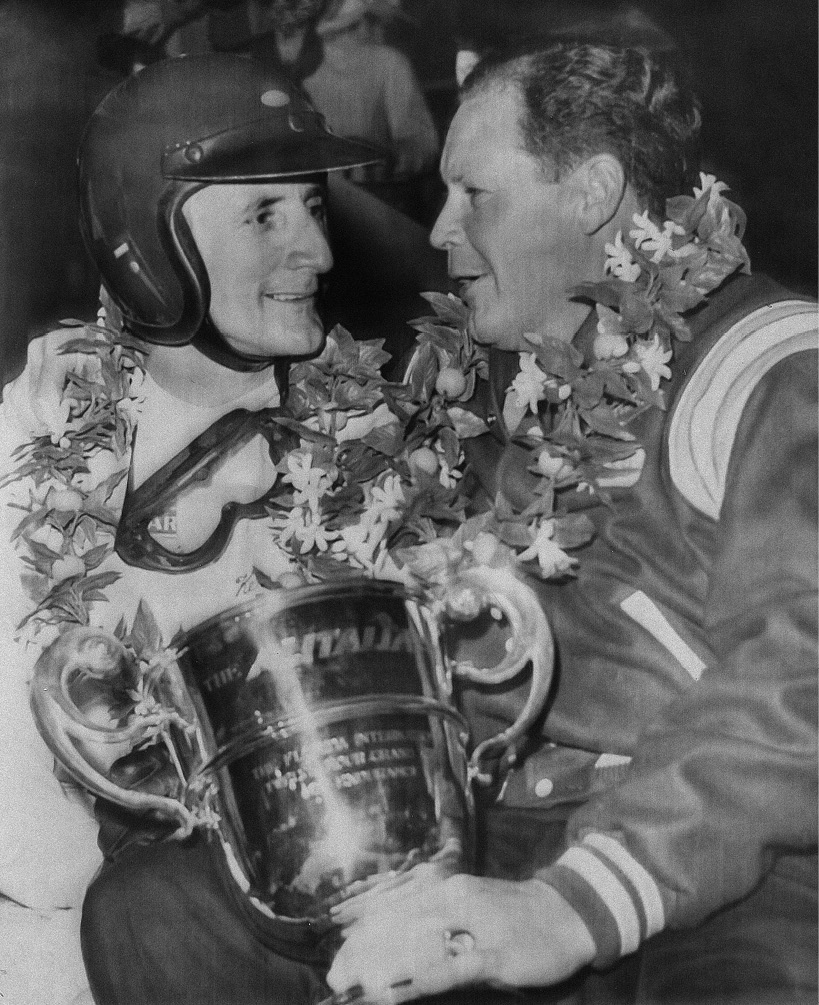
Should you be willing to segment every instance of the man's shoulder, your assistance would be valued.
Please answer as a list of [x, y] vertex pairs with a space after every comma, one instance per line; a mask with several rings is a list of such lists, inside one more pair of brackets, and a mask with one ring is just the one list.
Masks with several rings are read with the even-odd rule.
[[[731, 452], [747, 406], [754, 393], [782, 370], [783, 365], [805, 369], [804, 356], [817, 350], [817, 304], [808, 297], [796, 295], [764, 276], [752, 282], [734, 283], [723, 295], [723, 303], [709, 326], [702, 329], [697, 356], [688, 367], [684, 383], [674, 401], [668, 428], [669, 465], [672, 481], [692, 506], [714, 519], [719, 517]], [[784, 385], [779, 381], [783, 409], [792, 408]]]
[[735, 324], [761, 307], [787, 301], [812, 304], [816, 303], [810, 295], [793, 292], [772, 278], [762, 273], [755, 273], [751, 275], [736, 274], [728, 279], [721, 288], [710, 296], [703, 308], [694, 313], [690, 320], [690, 325], [695, 341], [702, 341], [702, 337], [710, 334], [717, 338]]

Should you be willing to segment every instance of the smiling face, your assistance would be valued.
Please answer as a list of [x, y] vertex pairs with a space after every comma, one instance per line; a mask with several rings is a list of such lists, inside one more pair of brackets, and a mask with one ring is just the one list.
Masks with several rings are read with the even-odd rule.
[[319, 349], [325, 337], [316, 306], [318, 276], [332, 268], [333, 261], [326, 235], [324, 189], [316, 183], [266, 183], [209, 185], [191, 195], [182, 209], [208, 274], [210, 285], [209, 317], [227, 343], [240, 354], [261, 357], [309, 355]]
[[571, 173], [560, 181], [525, 149], [518, 122], [522, 109], [517, 91], [509, 85], [482, 89], [466, 98], [452, 121], [442, 158], [441, 173], [447, 188], [447, 200], [430, 236], [433, 245], [448, 252], [450, 275], [459, 282], [463, 299], [469, 308], [473, 334], [479, 341], [512, 350], [524, 348], [523, 333], [536, 332], [571, 340], [589, 308], [567, 300], [566, 289], [592, 276], [596, 251], [578, 219], [577, 189]]

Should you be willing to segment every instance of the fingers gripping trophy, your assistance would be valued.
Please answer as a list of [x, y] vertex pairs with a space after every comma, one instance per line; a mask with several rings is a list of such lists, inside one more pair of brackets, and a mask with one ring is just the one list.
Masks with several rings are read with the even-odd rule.
[[[324, 211], [327, 173], [371, 162], [378, 152], [328, 133], [320, 116], [284, 78], [248, 58], [209, 55], [153, 65], [115, 89], [98, 108], [85, 134], [79, 160], [83, 234], [102, 275], [110, 315], [120, 317], [123, 346], [146, 354], [145, 404], [126, 444], [128, 462], [108, 563], [126, 581], [139, 582], [143, 601], [187, 605], [173, 642], [140, 654], [133, 640], [153, 633], [143, 612], [139, 631], [106, 631], [90, 618], [65, 626], [37, 663], [32, 691], [33, 712], [45, 741], [68, 771], [92, 792], [148, 817], [169, 821], [178, 840], [201, 828], [220, 849], [231, 877], [249, 903], [285, 927], [319, 935], [331, 929], [331, 909], [352, 895], [403, 881], [417, 865], [433, 863], [444, 874], [471, 868], [473, 815], [472, 786], [529, 726], [543, 706], [551, 679], [552, 636], [533, 593], [510, 572], [475, 564], [429, 595], [391, 566], [335, 561], [340, 574], [295, 576], [285, 560], [263, 588], [238, 601], [217, 603], [201, 584], [241, 560], [255, 572], [258, 555], [250, 532], [309, 505], [310, 489], [280, 477], [287, 458], [319, 450], [355, 454], [355, 423], [342, 452], [325, 427], [286, 410], [292, 362], [317, 356], [325, 340], [316, 300], [332, 262]], [[532, 664], [530, 696], [512, 727], [473, 748], [456, 696], [458, 678], [491, 684], [509, 680]], [[505, 636], [494, 666], [475, 666], [457, 653], [461, 627], [491, 611]], [[239, 463], [245, 483], [240, 499], [224, 495]]]

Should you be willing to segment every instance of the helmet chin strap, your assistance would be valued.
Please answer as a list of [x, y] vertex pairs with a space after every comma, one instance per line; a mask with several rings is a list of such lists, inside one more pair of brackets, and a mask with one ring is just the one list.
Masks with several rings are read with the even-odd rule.
[[240, 353], [233, 348], [223, 337], [207, 317], [192, 340], [191, 345], [208, 358], [220, 365], [237, 372], [257, 372], [270, 367], [277, 361], [278, 357], [258, 356]]
[[221, 335], [210, 320], [207, 318], [190, 344], [205, 356], [218, 364], [236, 372], [259, 372], [272, 366], [275, 368], [274, 377], [279, 393], [281, 406], [285, 403], [289, 389], [288, 376], [291, 359], [282, 357], [260, 357], [242, 354], [233, 349]]

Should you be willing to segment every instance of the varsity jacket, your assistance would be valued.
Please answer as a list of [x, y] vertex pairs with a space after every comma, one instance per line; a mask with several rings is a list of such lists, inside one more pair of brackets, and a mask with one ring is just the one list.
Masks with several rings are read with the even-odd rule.
[[[736, 277], [692, 320], [693, 341], [677, 348], [665, 411], [652, 410], [640, 417], [636, 430], [647, 456], [636, 484], [612, 491], [613, 506], [593, 509], [597, 539], [580, 553], [580, 575], [572, 584], [535, 584], [555, 634], [558, 657], [554, 694], [544, 720], [542, 748], [509, 776], [504, 801], [531, 806], [580, 803], [568, 820], [566, 852], [536, 875], [555, 887], [581, 915], [595, 938], [600, 966], [636, 949], [642, 940], [666, 927], [690, 926], [755, 889], [773, 867], [815, 871], [816, 833], [817, 552], [816, 305], [798, 300], [767, 279]], [[477, 735], [487, 734], [512, 717], [521, 689], [501, 694], [466, 697]], [[501, 450], [486, 435], [472, 472], [488, 493], [496, 492]]]

